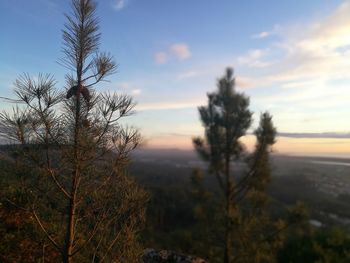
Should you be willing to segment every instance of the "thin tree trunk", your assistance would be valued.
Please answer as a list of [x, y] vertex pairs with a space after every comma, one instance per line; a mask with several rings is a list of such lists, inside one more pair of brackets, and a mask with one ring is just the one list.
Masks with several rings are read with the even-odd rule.
[[227, 144], [226, 154], [225, 161], [225, 167], [226, 191], [225, 195], [226, 201], [226, 225], [225, 238], [224, 259], [224, 263], [230, 263], [230, 259], [229, 255], [230, 251], [230, 242], [231, 238], [230, 237], [231, 233], [230, 214], [230, 197], [231, 193], [230, 168], [230, 155], [228, 141], [228, 136], [226, 136]]
[[229, 158], [226, 158], [225, 169], [226, 189], [226, 196], [225, 194], [226, 202], [226, 208], [225, 206], [226, 211], [225, 234], [225, 238], [224, 257], [224, 263], [229, 263], [230, 261], [229, 257], [230, 243], [230, 195], [231, 186], [230, 185], [230, 178], [229, 173], [230, 175], [229, 162]]
[[[69, 209], [68, 213], [67, 230], [65, 244], [65, 250], [63, 254], [63, 263], [71, 263], [73, 262], [72, 258], [74, 238], [75, 238], [75, 232], [76, 210], [76, 199], [77, 191], [79, 186], [80, 168], [79, 142], [80, 130], [80, 119], [81, 115], [80, 102], [81, 84], [83, 63], [83, 50], [81, 42], [80, 54], [77, 67], [77, 87], [78, 85], [76, 96], [75, 126], [74, 137], [74, 157], [75, 165], [74, 170], [72, 174], [72, 185], [68, 209]], [[84, 22], [84, 16], [82, 19], [82, 25]], [[81, 30], [83, 32], [83, 26]]]
[[75, 224], [76, 200], [76, 196], [78, 180], [79, 171], [77, 169], [76, 171], [73, 178], [73, 182], [72, 186], [71, 197], [69, 201], [69, 209], [68, 224], [66, 237], [64, 259], [63, 258], [64, 263], [71, 263], [72, 261], [73, 244], [74, 240], [75, 232], [74, 226]]

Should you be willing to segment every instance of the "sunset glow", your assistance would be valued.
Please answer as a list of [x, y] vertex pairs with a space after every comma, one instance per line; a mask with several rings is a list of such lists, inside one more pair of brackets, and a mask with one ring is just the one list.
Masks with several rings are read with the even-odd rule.
[[[196, 107], [206, 104], [206, 93], [215, 90], [216, 80], [228, 66], [235, 68], [237, 90], [249, 96], [254, 118], [253, 131], [261, 112], [268, 110], [273, 116], [274, 123], [281, 135], [274, 147], [276, 153], [315, 155], [347, 156], [350, 152], [350, 136], [338, 138], [337, 134], [347, 134], [350, 130], [350, 124], [347, 120], [350, 115], [350, 0], [322, 1], [252, 1], [248, 3], [227, 0], [221, 1], [166, 1], [158, 0], [144, 1], [136, 0], [122, 1], [98, 1], [101, 19], [103, 49], [109, 50], [119, 65], [118, 73], [110, 77], [110, 81], [97, 87], [96, 91], [113, 91], [132, 95], [137, 102], [136, 113], [128, 123], [141, 129], [146, 147], [192, 149], [191, 138], [203, 134]], [[0, 5], [0, 20], [4, 37], [1, 42], [0, 85], [1, 97], [12, 97], [13, 82], [23, 71], [34, 75], [39, 72], [52, 73], [58, 81], [58, 86], [63, 88], [66, 69], [56, 62], [61, 58], [61, 26], [64, 20], [62, 13], [69, 11], [68, 1], [50, 0], [35, 0], [31, 1], [2, 1]], [[10, 109], [11, 105], [1, 100], [1, 109]], [[254, 140], [247, 138], [248, 149], [254, 145]], [[325, 133], [335, 135], [323, 137]], [[282, 136], [288, 132], [289, 137]]]

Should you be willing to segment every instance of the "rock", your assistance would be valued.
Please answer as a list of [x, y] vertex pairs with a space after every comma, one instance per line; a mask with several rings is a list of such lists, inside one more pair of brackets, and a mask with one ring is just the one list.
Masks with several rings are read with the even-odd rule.
[[194, 256], [190, 256], [177, 253], [173, 251], [165, 250], [146, 249], [144, 252], [143, 258], [143, 262], [146, 263], [207, 263], [209, 262], [205, 260]]

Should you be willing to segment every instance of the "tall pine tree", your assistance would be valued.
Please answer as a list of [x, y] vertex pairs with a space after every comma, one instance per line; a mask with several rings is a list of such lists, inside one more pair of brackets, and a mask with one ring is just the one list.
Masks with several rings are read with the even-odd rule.
[[248, 159], [245, 170], [233, 173], [235, 162], [241, 158], [244, 148], [239, 139], [246, 134], [252, 123], [252, 114], [249, 110], [249, 98], [235, 90], [235, 79], [233, 75], [233, 70], [229, 68], [224, 76], [218, 80], [217, 91], [208, 94], [208, 105], [199, 108], [200, 117], [205, 130], [205, 138], [194, 138], [193, 142], [196, 150], [203, 159], [209, 163], [209, 172], [216, 176], [223, 196], [224, 225], [223, 242], [223, 263], [240, 262], [270, 262], [274, 257], [275, 248], [280, 244], [278, 237], [279, 230], [285, 226], [281, 220], [276, 223], [272, 222], [268, 215], [268, 196], [266, 192], [270, 176], [270, 168], [269, 155], [271, 146], [275, 143], [276, 130], [273, 125], [271, 116], [266, 112], [261, 115], [260, 124], [254, 133], [257, 141], [254, 151]]
[[0, 135], [14, 141], [17, 152], [16, 161], [18, 165], [24, 168], [21, 178], [23, 189], [21, 193], [21, 203], [18, 198], [9, 201], [28, 212], [51, 245], [61, 256], [61, 262], [67, 263], [78, 262], [138, 262], [142, 252], [136, 235], [144, 219], [144, 208], [147, 198], [145, 192], [137, 186], [135, 182], [129, 178], [126, 167], [129, 154], [140, 142], [140, 136], [137, 130], [125, 127], [119, 121], [130, 115], [134, 106], [132, 98], [124, 95], [96, 92], [94, 87], [116, 71], [116, 65], [111, 56], [99, 51], [100, 36], [98, 19], [96, 15], [96, 3], [92, 0], [72, 0], [72, 12], [66, 15], [67, 22], [63, 31], [63, 56], [61, 63], [70, 71], [66, 76], [66, 91], [62, 92], [55, 87], [56, 81], [49, 75], [40, 75], [37, 79], [25, 74], [15, 81], [15, 92], [21, 104], [13, 114], [5, 112], [0, 115]]
[[208, 105], [199, 108], [200, 117], [205, 130], [205, 138], [194, 138], [193, 142], [196, 150], [204, 159], [209, 162], [209, 169], [211, 173], [215, 175], [218, 181], [224, 197], [225, 228], [224, 239], [224, 263], [229, 263], [231, 257], [230, 252], [232, 249], [232, 234], [234, 219], [237, 213], [237, 208], [233, 201], [234, 197], [235, 183], [232, 173], [231, 166], [232, 161], [238, 158], [243, 150], [243, 146], [239, 140], [243, 136], [245, 135], [252, 122], [252, 114], [249, 110], [249, 98], [235, 90], [235, 80], [232, 69], [228, 68], [225, 75], [218, 80], [217, 86], [218, 90], [208, 94]]
[[261, 114], [259, 127], [255, 131], [256, 141], [255, 150], [248, 159], [248, 164], [249, 170], [239, 180], [236, 186], [235, 196], [234, 200], [238, 205], [239, 210], [236, 228], [237, 237], [234, 241], [234, 262], [243, 262], [266, 263], [275, 261], [277, 249], [282, 245], [282, 230], [287, 226], [283, 220], [272, 221], [269, 215], [269, 197], [267, 193], [267, 189], [271, 178], [270, 155], [271, 148], [275, 141], [276, 130], [272, 122], [272, 116], [266, 112]]

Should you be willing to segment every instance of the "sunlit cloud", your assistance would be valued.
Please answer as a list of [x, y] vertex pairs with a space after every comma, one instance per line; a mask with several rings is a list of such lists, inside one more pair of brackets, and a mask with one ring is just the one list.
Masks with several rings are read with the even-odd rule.
[[[321, 137], [317, 138], [305, 138], [283, 137], [278, 137], [276, 143], [273, 147], [273, 154], [283, 154], [321, 156], [349, 156], [350, 152], [350, 138], [325, 138]], [[174, 148], [186, 150], [193, 150], [192, 137], [197, 136], [202, 134], [193, 134], [192, 136], [187, 134], [175, 134], [169, 133], [167, 134], [157, 134], [157, 136], [150, 136], [146, 137], [146, 147], [153, 148]], [[256, 140], [254, 135], [252, 135], [248, 135], [241, 138], [248, 151], [253, 151]]]
[[293, 138], [281, 137], [277, 139], [277, 142], [274, 146], [274, 152], [278, 154], [308, 155], [313, 156], [335, 156], [344, 157], [349, 156], [350, 152], [350, 139], [346, 138], [339, 138], [335, 139], [331, 138]]
[[154, 59], [157, 65], [158, 64], [165, 64], [168, 60], [168, 56], [166, 52], [157, 52], [156, 54], [155, 52]]
[[114, 86], [118, 89], [125, 90], [130, 89], [132, 86], [133, 85], [129, 82], [120, 82], [116, 83], [112, 86]]
[[137, 106], [137, 110], [157, 110], [174, 109], [178, 109], [195, 108], [204, 103], [200, 100], [192, 100], [194, 101], [180, 102], [170, 102], [172, 101], [164, 102], [159, 102], [145, 103], [141, 103]]
[[277, 34], [280, 30], [281, 29], [280, 25], [276, 24], [272, 29], [273, 30], [267, 31], [262, 31], [258, 33], [252, 35], [251, 38], [256, 39], [263, 39], [271, 36]]
[[265, 38], [271, 35], [271, 33], [266, 31], [262, 31], [264, 32], [261, 32], [257, 34], [252, 35], [252, 38], [256, 38], [258, 39]]
[[181, 61], [189, 59], [192, 55], [190, 49], [188, 45], [184, 43], [176, 43], [171, 45], [163, 51], [159, 51], [155, 53], [154, 58], [156, 64], [164, 64], [170, 61], [171, 60], [177, 60]]
[[118, 93], [129, 94], [135, 96], [139, 96], [142, 92], [142, 90], [137, 83], [131, 82], [116, 82], [118, 83], [113, 83], [106, 87], [105, 91], [111, 91], [111, 92], [115, 91]]
[[[241, 63], [251, 67], [263, 65], [270, 71], [265, 71], [260, 83], [269, 84], [279, 82], [299, 81], [312, 78], [316, 79], [323, 76], [327, 76], [327, 79], [335, 79], [349, 76], [350, 70], [350, 2], [346, 1], [341, 5], [330, 15], [324, 19], [307, 24], [288, 26], [280, 26], [280, 30], [277, 34], [280, 40], [270, 45], [268, 54], [258, 49], [250, 52], [237, 60]], [[265, 61], [260, 61], [263, 56]]]
[[126, 6], [128, 2], [128, 0], [114, 0], [113, 5], [112, 3], [112, 7], [116, 10], [119, 11], [126, 7]]
[[237, 87], [242, 89], [254, 87], [255, 83], [254, 85], [253, 79], [251, 79], [247, 77], [241, 76], [237, 76], [235, 82], [235, 83]]
[[180, 80], [192, 78], [197, 76], [200, 75], [200, 72], [193, 70], [189, 70], [191, 71], [184, 72], [178, 75], [178, 79]]
[[142, 90], [140, 89], [133, 89], [131, 92], [132, 95], [137, 96], [141, 94]]
[[171, 53], [178, 59], [181, 60], [185, 60], [191, 57], [191, 53], [188, 46], [186, 44], [182, 43], [176, 43], [178, 44], [173, 44], [170, 48]]
[[342, 133], [332, 132], [314, 133], [293, 133], [281, 132], [277, 134], [279, 137], [296, 138], [318, 138], [331, 139], [350, 139], [350, 133]]
[[187, 150], [192, 149], [192, 141], [191, 136], [176, 135], [168, 134], [160, 134], [162, 135], [157, 134], [156, 136], [146, 136], [144, 146], [147, 148], [152, 148], [165, 149], [174, 148], [178, 149]]
[[[258, 109], [268, 109], [275, 117], [277, 127], [282, 130], [293, 132], [319, 132], [328, 131], [330, 126], [337, 131], [350, 130], [350, 126], [342, 121], [348, 114], [348, 102], [350, 98], [350, 90], [348, 86], [350, 78], [350, 1], [346, 1], [327, 16], [305, 23], [279, 26], [279, 29], [274, 31], [274, 39], [265, 47], [251, 50], [236, 60], [236, 64], [253, 89], [248, 91], [252, 97], [251, 101]], [[312, 121], [304, 122], [305, 118]], [[264, 67], [259, 67], [262, 61]]]
[[254, 67], [261, 68], [270, 66], [272, 62], [268, 62], [263, 60], [268, 55], [269, 51], [269, 49], [253, 49], [255, 50], [250, 50], [246, 55], [238, 57], [238, 60], [237, 60], [240, 65], [245, 65], [249, 67]]
[[[301, 24], [292, 24], [273, 27], [270, 31], [272, 36], [263, 46], [259, 45], [236, 58], [227, 56], [219, 58], [213, 61], [193, 61], [197, 64], [191, 63], [191, 68], [176, 73], [175, 78], [184, 82], [185, 87], [194, 87], [203, 94], [215, 88], [215, 79], [221, 76], [222, 72], [227, 65], [235, 65], [237, 88], [243, 90], [251, 99], [251, 108], [256, 114], [254, 118], [254, 128], [257, 124], [259, 111], [269, 110], [274, 117], [274, 123], [280, 132], [276, 147], [282, 152], [293, 152], [293, 142], [298, 140], [299, 145], [295, 152], [307, 151], [306, 146], [301, 143], [311, 139], [316, 141], [312, 151], [320, 150], [326, 152], [330, 144], [325, 144], [321, 147], [321, 141], [328, 140], [332, 143], [337, 140], [349, 140], [347, 132], [350, 128], [344, 121], [344, 116], [348, 115], [347, 105], [350, 100], [350, 90], [348, 86], [350, 79], [350, 28], [350, 8], [348, 2], [331, 11], [328, 16]], [[180, 109], [194, 109], [200, 105], [205, 105], [206, 101], [203, 95], [202, 100], [184, 101], [164, 100], [158, 103], [152, 100], [145, 104], [141, 99], [137, 109], [146, 111], [151, 110], [172, 110], [176, 112]], [[169, 44], [163, 51], [167, 56], [167, 62], [176, 61]], [[327, 37], [322, 36], [325, 29]], [[332, 132], [328, 132], [331, 126]], [[200, 127], [199, 121], [196, 125]]]

